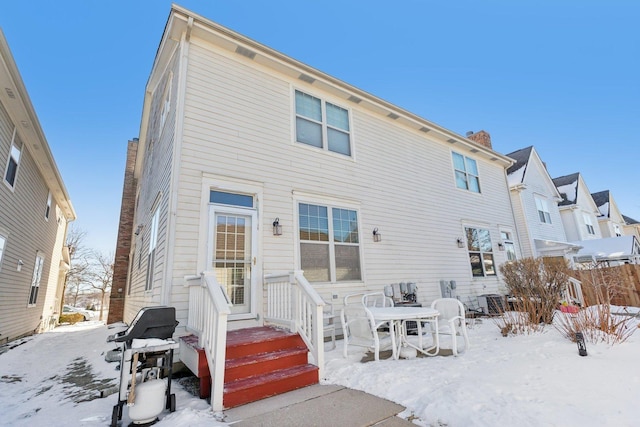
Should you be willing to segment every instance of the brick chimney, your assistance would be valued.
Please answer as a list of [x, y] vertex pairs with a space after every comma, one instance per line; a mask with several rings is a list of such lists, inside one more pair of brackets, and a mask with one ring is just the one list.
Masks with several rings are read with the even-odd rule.
[[123, 321], [126, 290], [127, 277], [129, 266], [129, 256], [134, 225], [133, 223], [134, 217], [136, 182], [134, 175], [134, 171], [138, 147], [138, 139], [134, 138], [128, 142], [120, 216], [114, 263], [114, 267], [107, 324]]
[[466, 137], [471, 140], [480, 144], [490, 149], [492, 149], [491, 138], [489, 133], [483, 130], [480, 131], [475, 133], [471, 132], [473, 131], [467, 132]]

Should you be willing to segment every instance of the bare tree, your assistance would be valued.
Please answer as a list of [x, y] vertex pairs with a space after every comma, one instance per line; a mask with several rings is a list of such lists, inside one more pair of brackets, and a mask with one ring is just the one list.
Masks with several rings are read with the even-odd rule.
[[114, 262], [114, 254], [106, 255], [95, 250], [92, 254], [91, 276], [90, 287], [100, 293], [100, 312], [99, 319], [103, 321], [103, 318], [106, 295], [110, 292], [113, 280]]
[[[92, 251], [85, 246], [84, 240], [87, 233], [81, 229], [71, 225], [67, 234], [66, 245], [69, 249], [70, 257], [70, 268], [66, 274], [64, 285], [62, 305], [68, 303], [75, 306], [79, 296], [84, 289], [86, 289], [91, 280], [91, 265]], [[62, 306], [59, 311], [62, 312]]]

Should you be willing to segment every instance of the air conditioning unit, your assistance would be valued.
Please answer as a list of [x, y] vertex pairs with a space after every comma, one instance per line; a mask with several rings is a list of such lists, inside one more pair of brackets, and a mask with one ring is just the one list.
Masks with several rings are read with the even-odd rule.
[[503, 296], [496, 294], [485, 294], [477, 297], [478, 301], [478, 305], [482, 310], [485, 314], [492, 315], [501, 315], [506, 309], [505, 304], [505, 300]]

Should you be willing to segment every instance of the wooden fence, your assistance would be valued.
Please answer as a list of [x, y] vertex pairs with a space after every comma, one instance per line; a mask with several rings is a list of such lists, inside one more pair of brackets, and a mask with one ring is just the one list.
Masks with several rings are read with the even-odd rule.
[[573, 270], [574, 277], [582, 282], [582, 292], [587, 306], [609, 301], [612, 305], [640, 307], [640, 265], [624, 265], [613, 267], [600, 267], [588, 270]]

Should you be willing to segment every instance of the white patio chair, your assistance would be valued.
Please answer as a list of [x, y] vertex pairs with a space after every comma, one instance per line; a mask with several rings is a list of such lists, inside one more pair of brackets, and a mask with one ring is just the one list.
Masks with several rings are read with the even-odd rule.
[[370, 293], [366, 293], [362, 294], [362, 302], [364, 306], [369, 307], [393, 307], [394, 305], [393, 299], [387, 296], [386, 296], [384, 292], [374, 292]]
[[[388, 301], [373, 296], [365, 298], [366, 294], [361, 293], [348, 295], [344, 297], [344, 305], [340, 313], [344, 340], [343, 354], [345, 358], [348, 357], [348, 346], [355, 346], [364, 347], [373, 351], [375, 360], [378, 361], [380, 350], [395, 347], [395, 340], [390, 327], [389, 322], [376, 322], [372, 314], [364, 303], [371, 303], [388, 304]], [[379, 330], [384, 327], [388, 328], [387, 331]]]
[[441, 298], [432, 302], [431, 307], [435, 309], [439, 312], [438, 321], [438, 331], [439, 335], [451, 335], [452, 339], [452, 351], [454, 355], [458, 355], [458, 350], [457, 335], [463, 336], [464, 342], [464, 351], [468, 350], [470, 346], [467, 331], [465, 317], [465, 307], [458, 299], [452, 298]]

